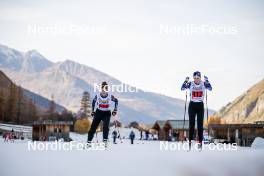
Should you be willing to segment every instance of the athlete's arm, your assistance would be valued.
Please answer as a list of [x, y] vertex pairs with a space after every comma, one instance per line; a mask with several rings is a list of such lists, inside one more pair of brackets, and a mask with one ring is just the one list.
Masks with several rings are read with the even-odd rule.
[[96, 95], [93, 100], [92, 103], [92, 112], [94, 112], [95, 105], [97, 100], [97, 95]]
[[184, 83], [182, 85], [181, 90], [185, 90], [190, 88], [191, 82], [184, 81]]
[[191, 83], [189, 81], [189, 77], [186, 77], [186, 78], [183, 84], [182, 85], [181, 90], [183, 90], [190, 89]]

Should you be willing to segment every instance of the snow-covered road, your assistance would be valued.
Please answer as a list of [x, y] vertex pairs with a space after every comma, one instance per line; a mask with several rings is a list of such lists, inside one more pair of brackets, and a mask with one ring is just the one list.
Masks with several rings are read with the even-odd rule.
[[115, 145], [111, 144], [106, 151], [48, 151], [28, 151], [28, 144], [24, 141], [15, 141], [15, 143], [4, 143], [2, 138], [0, 138], [0, 157], [1, 155], [0, 172], [0, 176], [29, 176], [33, 175], [44, 176], [83, 176], [81, 175], [90, 176], [117, 176], [121, 175], [126, 176], [147, 175], [156, 176], [160, 175], [169, 176], [177, 176], [175, 175], [188, 176], [216, 175], [223, 176], [227, 175], [252, 176], [257, 175], [262, 176], [264, 172], [264, 150], [247, 148], [240, 148], [236, 151], [228, 151], [226, 152], [205, 150], [201, 152], [195, 151], [188, 152], [184, 151], [160, 151], [160, 145], [158, 141], [146, 142], [142, 143], [137, 141], [135, 145], [130, 145], [126, 139], [124, 143]]

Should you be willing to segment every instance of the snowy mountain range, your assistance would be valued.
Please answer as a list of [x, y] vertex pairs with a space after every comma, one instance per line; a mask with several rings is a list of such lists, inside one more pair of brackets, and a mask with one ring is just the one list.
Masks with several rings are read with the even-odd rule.
[[[17, 84], [36, 93], [45, 97], [49, 97], [53, 94], [56, 102], [71, 110], [75, 111], [79, 111], [80, 100], [84, 91], [88, 91], [94, 96], [93, 87], [94, 83], [100, 84], [102, 81], [106, 81], [111, 84], [120, 84], [122, 82], [106, 74], [88, 66], [80, 64], [71, 60], [67, 60], [62, 62], [54, 63], [50, 61], [36, 51], [32, 50], [24, 53], [0, 44], [0, 69], [4, 72]], [[155, 93], [147, 92], [138, 89], [138, 92], [134, 93], [115, 93], [115, 95], [119, 100], [120, 117], [122, 122], [127, 123], [132, 121], [136, 121], [146, 123], [154, 123], [155, 120], [170, 119], [183, 119], [184, 101], [179, 99], [169, 97]]]

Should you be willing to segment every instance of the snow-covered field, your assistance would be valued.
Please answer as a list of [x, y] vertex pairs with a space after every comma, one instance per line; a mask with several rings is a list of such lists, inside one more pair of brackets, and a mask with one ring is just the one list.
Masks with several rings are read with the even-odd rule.
[[[136, 140], [134, 145], [131, 145], [127, 139], [122, 143], [114, 144], [110, 143], [108, 149], [103, 151], [88, 151], [84, 150], [78, 151], [28, 151], [28, 146], [27, 141], [15, 141], [15, 143], [4, 143], [2, 138], [0, 138], [0, 157], [1, 155], [0, 172], [0, 176], [29, 176], [33, 175], [44, 176], [83, 176], [81, 175], [90, 176], [134, 176], [138, 175], [155, 176], [174, 176], [178, 175], [183, 176], [189, 176], [193, 175], [198, 176], [210, 175], [223, 176], [227, 175], [234, 176], [238, 175], [241, 176], [262, 176], [264, 172], [264, 150], [256, 148], [239, 148], [235, 151], [210, 151], [206, 148], [203, 152], [193, 151], [189, 152], [183, 151], [161, 151], [159, 141], [143, 141]], [[73, 133], [70, 135], [80, 140], [86, 135], [78, 135]]]

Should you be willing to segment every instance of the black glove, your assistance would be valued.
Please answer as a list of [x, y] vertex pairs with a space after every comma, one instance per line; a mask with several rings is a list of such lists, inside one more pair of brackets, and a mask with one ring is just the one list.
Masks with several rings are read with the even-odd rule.
[[207, 75], [206, 77], [205, 75], [204, 78], [205, 82], [209, 82], [208, 79]]
[[94, 110], [91, 114], [91, 115], [93, 118], [95, 114]]
[[186, 77], [185, 81], [184, 82], [184, 83], [188, 83], [189, 81], [189, 77]]
[[115, 116], [117, 114], [117, 110], [116, 109], [112, 111], [112, 115]]

